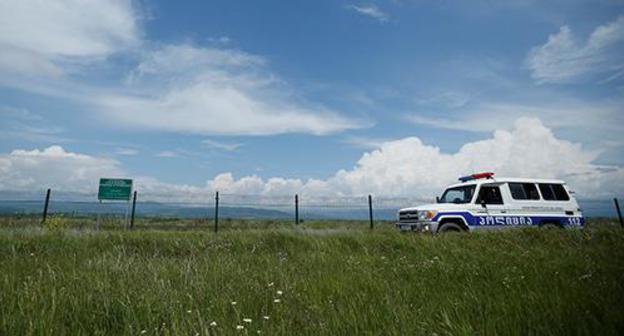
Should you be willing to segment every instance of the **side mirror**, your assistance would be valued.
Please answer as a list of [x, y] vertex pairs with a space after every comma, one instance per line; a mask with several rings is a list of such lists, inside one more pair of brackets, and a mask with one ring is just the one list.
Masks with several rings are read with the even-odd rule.
[[437, 197], [434, 199], [436, 199], [436, 203], [440, 203], [440, 199], [439, 196], [435, 196]]
[[487, 208], [487, 207], [486, 203], [484, 199], [483, 198], [480, 202], [480, 203], [483, 208]]

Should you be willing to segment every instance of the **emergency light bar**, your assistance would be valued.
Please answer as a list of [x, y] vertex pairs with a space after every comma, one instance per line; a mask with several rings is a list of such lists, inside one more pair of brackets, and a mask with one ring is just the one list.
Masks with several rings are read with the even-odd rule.
[[493, 177], [495, 173], [491, 172], [482, 172], [484, 173], [479, 173], [461, 177], [458, 180], [462, 182], [467, 182], [467, 181], [479, 179], [486, 178], [488, 179]]

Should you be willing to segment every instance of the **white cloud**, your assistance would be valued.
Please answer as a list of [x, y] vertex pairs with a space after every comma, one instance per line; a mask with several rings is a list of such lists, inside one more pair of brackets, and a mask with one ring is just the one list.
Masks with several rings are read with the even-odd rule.
[[[142, 39], [139, 16], [132, 0], [107, 0], [13, 1], [7, 0], [0, 3], [0, 83], [34, 93], [57, 97], [80, 104], [96, 112], [111, 124], [141, 129], [209, 135], [266, 135], [286, 133], [307, 133], [321, 135], [366, 126], [361, 120], [354, 120], [324, 106], [308, 102], [270, 70], [265, 58], [238, 50], [224, 48], [229, 38], [219, 38], [219, 47], [197, 47], [190, 45], [163, 45], [154, 47], [154, 43]], [[141, 58], [135, 69], [126, 75], [125, 85], [105, 87], [92, 82], [103, 65], [119, 72], [121, 67], [112, 61], [94, 64], [113, 55], [121, 55], [124, 61], [132, 61], [129, 50], [136, 52]]]
[[512, 125], [518, 118], [538, 118], [550, 127], [559, 128], [574, 128], [583, 129], [586, 135], [592, 132], [604, 138], [605, 132], [611, 133], [624, 131], [624, 116], [621, 112], [624, 103], [621, 99], [613, 100], [604, 100], [598, 103], [589, 103], [574, 99], [560, 99], [552, 94], [547, 102], [539, 102], [543, 98], [534, 97], [527, 99], [533, 101], [533, 104], [506, 102], [492, 102], [474, 103], [458, 110], [457, 117], [437, 117], [426, 115], [421, 113], [408, 115], [407, 119], [413, 123], [437, 128], [469, 131], [486, 132], [494, 131], [504, 125]]
[[470, 102], [473, 97], [467, 93], [454, 91], [445, 91], [440, 93], [432, 94], [425, 96], [421, 96], [414, 99], [414, 103], [419, 106], [428, 107], [444, 107], [450, 109], [457, 109], [465, 106], [470, 103]]
[[217, 190], [225, 194], [252, 195], [291, 195], [301, 190], [303, 186], [303, 182], [299, 179], [271, 178], [265, 180], [255, 175], [246, 176], [236, 180], [231, 173], [223, 173], [218, 175], [207, 184], [209, 190]]
[[349, 136], [343, 140], [343, 142], [357, 148], [368, 149], [376, 149], [381, 147], [385, 143], [389, 141], [388, 139], [375, 138], [362, 136]]
[[[455, 182], [457, 177], [477, 171], [494, 171], [498, 176], [560, 178], [566, 180], [580, 198], [592, 198], [609, 197], [621, 193], [620, 187], [624, 181], [624, 169], [616, 166], [603, 166], [593, 163], [600, 152], [586, 150], [578, 144], [559, 139], [537, 119], [523, 118], [516, 121], [512, 130], [496, 130], [491, 138], [465, 144], [455, 153], [445, 153], [435, 146], [424, 144], [420, 139], [413, 137], [383, 143], [380, 148], [364, 154], [352, 169], [338, 171], [335, 175], [324, 180], [306, 180], [275, 177], [267, 179], [254, 175], [236, 178], [230, 173], [219, 174], [203, 186], [194, 186], [165, 183], [149, 177], [137, 177], [137, 186], [144, 198], [173, 201], [204, 200], [217, 190], [225, 194], [259, 195], [270, 196], [301, 194], [309, 199], [313, 197], [336, 197], [372, 194], [377, 196], [394, 197], [433, 198], [446, 185]], [[111, 159], [67, 152], [56, 145], [42, 151], [36, 150], [31, 151], [17, 150], [9, 154], [0, 156], [0, 190], [25, 190], [45, 186], [54, 186], [59, 189], [95, 192], [97, 179], [102, 176], [119, 176], [125, 174], [119, 163]]]
[[0, 155], [0, 190], [14, 190], [23, 191], [44, 189], [48, 187], [62, 191], [91, 192], [97, 188], [97, 184], [100, 177], [108, 177], [123, 176], [124, 172], [119, 162], [113, 159], [101, 157], [96, 157], [83, 154], [68, 152], [59, 146], [52, 146], [42, 150], [15, 150], [8, 154]]
[[243, 146], [243, 144], [237, 143], [231, 143], [221, 142], [210, 139], [205, 139], [201, 141], [201, 143], [208, 148], [227, 151], [233, 151]]
[[0, 138], [15, 140], [19, 139], [31, 142], [44, 143], [60, 143], [73, 141], [63, 135], [64, 129], [45, 119], [41, 116], [33, 113], [26, 109], [7, 106], [0, 106], [0, 118], [2, 118], [2, 124], [0, 124]]
[[576, 172], [593, 170], [591, 163], [597, 154], [584, 151], [579, 145], [558, 139], [536, 119], [519, 119], [511, 131], [501, 130], [496, 131], [491, 139], [464, 144], [457, 153], [449, 154], [441, 152], [439, 148], [423, 144], [420, 139], [413, 137], [386, 143], [378, 150], [365, 154], [358, 162], [357, 166], [349, 171], [339, 171], [330, 182], [340, 186], [345, 193], [358, 194], [372, 191], [376, 193], [406, 195], [416, 192], [432, 194], [457, 177], [471, 172], [482, 171], [495, 171], [499, 176], [550, 177], [564, 177]]
[[62, 0], [54, 1], [20, 0], [5, 0], [0, 3], [0, 71], [29, 75], [56, 77], [64, 74], [63, 63], [104, 58], [120, 50], [138, 44], [140, 39], [136, 13], [130, 0]]
[[173, 151], [165, 150], [166, 151], [162, 151], [156, 154], [156, 157], [169, 158], [177, 157], [178, 155], [177, 153]]
[[121, 93], [100, 95], [96, 101], [103, 113], [127, 125], [135, 127], [187, 133], [224, 135], [265, 135], [296, 132], [317, 134], [321, 135], [364, 126], [362, 122], [345, 117], [330, 109], [306, 103], [296, 97], [291, 88], [267, 70], [263, 58], [235, 50], [195, 47], [187, 45], [169, 45], [148, 54], [128, 79], [128, 87]]
[[362, 5], [350, 5], [346, 7], [351, 10], [352, 10], [361, 15], [367, 16], [376, 20], [383, 23], [388, 21], [390, 17], [388, 14], [379, 9], [376, 5], [372, 4], [364, 4]]
[[121, 147], [116, 149], [115, 153], [119, 155], [128, 156], [133, 156], [139, 154], [139, 152], [137, 149], [133, 148], [127, 148]]
[[[592, 163], [600, 153], [583, 149], [580, 145], [556, 138], [550, 129], [546, 128], [538, 119], [522, 118], [517, 121], [511, 130], [496, 130], [492, 138], [465, 144], [457, 153], [444, 153], [437, 147], [424, 144], [420, 139], [413, 137], [386, 142], [378, 149], [364, 154], [353, 169], [340, 171], [326, 180], [290, 181], [289, 188], [284, 188], [285, 192], [317, 196], [348, 196], [365, 195], [371, 193], [379, 196], [394, 197], [398, 196], [431, 197], [437, 194], [446, 185], [455, 182], [457, 177], [473, 172], [484, 171], [494, 171], [500, 176], [555, 178], [564, 178], [581, 198], [606, 197], [622, 192], [617, 188], [624, 180], [624, 170], [619, 167], [606, 167]], [[229, 174], [212, 186], [220, 188], [231, 188], [238, 193], [264, 193], [268, 183], [255, 176], [247, 177], [236, 180]]]
[[615, 21], [599, 26], [591, 33], [586, 42], [580, 43], [568, 26], [562, 26], [558, 33], [549, 36], [548, 41], [543, 45], [533, 48], [528, 55], [526, 61], [527, 65], [532, 72], [532, 77], [539, 83], [562, 83], [569, 82], [584, 76], [604, 74], [613, 76], [614, 73], [621, 73], [624, 68], [624, 62], [621, 55], [624, 51], [624, 16], [620, 16]]

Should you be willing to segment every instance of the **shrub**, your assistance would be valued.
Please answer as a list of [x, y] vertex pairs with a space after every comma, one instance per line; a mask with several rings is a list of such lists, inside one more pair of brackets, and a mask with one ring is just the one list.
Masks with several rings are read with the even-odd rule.
[[57, 232], [65, 230], [68, 226], [68, 222], [64, 217], [63, 215], [59, 214], [60, 215], [55, 215], [50, 217], [44, 222], [43, 223], [43, 227], [47, 230], [54, 232]]

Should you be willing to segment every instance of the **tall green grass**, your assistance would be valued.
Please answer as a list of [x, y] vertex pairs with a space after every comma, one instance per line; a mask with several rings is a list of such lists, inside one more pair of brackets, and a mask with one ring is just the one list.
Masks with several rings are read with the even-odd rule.
[[624, 330], [624, 230], [606, 224], [582, 231], [528, 229], [440, 236], [402, 234], [387, 228], [372, 231], [340, 228], [339, 222], [330, 231], [330, 223], [308, 223], [297, 229], [287, 226], [225, 231], [216, 235], [207, 230], [167, 231], [138, 230], [130, 232], [103, 230], [99, 232], [84, 229], [46, 230], [37, 227], [4, 223], [0, 229], [0, 335], [192, 335], [249, 334], [288, 335], [314, 335], [501, 334], [510, 335], [545, 334], [621, 334]]

